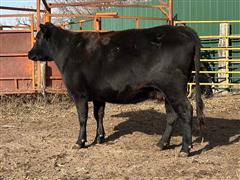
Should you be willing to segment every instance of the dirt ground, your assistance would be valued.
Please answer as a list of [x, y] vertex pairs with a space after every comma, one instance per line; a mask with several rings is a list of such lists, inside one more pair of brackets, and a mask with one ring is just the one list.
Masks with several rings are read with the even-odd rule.
[[168, 150], [160, 151], [158, 143], [165, 127], [164, 103], [156, 101], [148, 101], [135, 105], [117, 105], [107, 104], [104, 122], [106, 134], [106, 143], [99, 145], [92, 145], [95, 135], [96, 124], [92, 112], [92, 105], [90, 104], [88, 124], [88, 148], [81, 149], [77, 150], [72, 148], [77, 139], [79, 128], [75, 106], [69, 98], [65, 97], [52, 97], [51, 100], [45, 101], [40, 97], [1, 97], [0, 103], [0, 179], [240, 179], [240, 95], [218, 96], [209, 99], [205, 99], [205, 110], [208, 133], [208, 141], [203, 143], [196, 141], [197, 136], [193, 135], [193, 149], [190, 157], [186, 158], [181, 158], [177, 156], [180, 149], [181, 137], [179, 129], [174, 133], [171, 143], [173, 147]]

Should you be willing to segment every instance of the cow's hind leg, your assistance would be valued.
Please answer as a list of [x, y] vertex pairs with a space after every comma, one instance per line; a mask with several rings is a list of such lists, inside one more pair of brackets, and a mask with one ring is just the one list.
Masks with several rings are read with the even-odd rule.
[[105, 102], [101, 102], [95, 101], [93, 102], [94, 106], [94, 116], [97, 122], [97, 126], [95, 142], [99, 143], [100, 144], [104, 142], [105, 134], [103, 123], [104, 112], [105, 106]]
[[162, 150], [167, 149], [169, 147], [170, 143], [171, 136], [173, 131], [174, 125], [178, 117], [177, 116], [177, 115], [172, 107], [169, 102], [165, 99], [166, 118], [167, 121], [166, 128], [163, 134], [159, 144], [160, 144], [161, 151]]
[[192, 146], [192, 119], [193, 109], [191, 104], [187, 98], [185, 88], [180, 89], [179, 87], [175, 87], [177, 88], [173, 88], [165, 93], [167, 99], [171, 105], [181, 121], [182, 127], [183, 138], [182, 139], [182, 147], [179, 155], [183, 157], [185, 157], [189, 155], [191, 146]]

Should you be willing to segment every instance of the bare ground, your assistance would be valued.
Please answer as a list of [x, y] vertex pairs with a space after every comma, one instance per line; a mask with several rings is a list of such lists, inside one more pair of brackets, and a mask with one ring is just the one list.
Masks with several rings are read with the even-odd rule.
[[240, 95], [230, 95], [226, 96], [220, 96], [205, 100], [205, 110], [208, 133], [208, 140], [202, 144], [196, 141], [197, 135], [193, 136], [194, 143], [191, 156], [187, 158], [181, 158], [177, 156], [180, 149], [181, 137], [179, 130], [176, 131], [171, 142], [173, 144], [172, 149], [161, 151], [157, 145], [165, 127], [165, 120], [164, 107], [163, 103], [155, 101], [148, 101], [135, 105], [117, 105], [107, 104], [104, 122], [106, 134], [106, 143], [99, 145], [92, 145], [94, 139], [96, 126], [92, 113], [92, 105], [90, 105], [88, 124], [88, 148], [77, 150], [72, 148], [77, 139], [79, 128], [76, 111], [73, 103], [67, 98], [51, 98], [51, 100], [45, 101], [38, 97], [0, 97], [0, 180], [3, 179], [240, 179]]

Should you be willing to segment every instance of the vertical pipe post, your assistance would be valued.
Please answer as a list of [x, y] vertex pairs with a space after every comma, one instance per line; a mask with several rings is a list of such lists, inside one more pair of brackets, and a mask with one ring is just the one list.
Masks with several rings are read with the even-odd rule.
[[[46, 93], [47, 84], [45, 83], [47, 82], [46, 78], [47, 78], [46, 74], [47, 62], [42, 62], [40, 65], [40, 89], [44, 97]], [[51, 16], [48, 15], [51, 14], [51, 7], [48, 11], [46, 8], [46, 7], [45, 5], [44, 14], [44, 18], [43, 16], [44, 23], [49, 22], [51, 22]]]
[[[36, 0], [36, 27], [37, 33], [40, 29], [40, 8], [41, 0]], [[40, 88], [41, 77], [41, 73], [40, 68], [41, 70], [40, 66], [40, 62], [38, 61], [37, 60], [35, 67], [35, 71], [36, 69], [35, 73], [37, 70], [37, 90], [41, 89]]]
[[36, 26], [36, 30], [39, 31], [40, 30], [39, 25], [40, 27], [40, 8], [41, 0], [36, 0], [36, 15], [37, 19]]
[[[229, 30], [229, 23], [226, 23], [225, 29], [226, 27], [225, 32], [225, 47], [228, 48], [229, 48], [229, 33], [230, 35]], [[229, 60], [229, 49], [226, 49], [226, 53], [225, 54], [226, 60]], [[226, 73], [226, 83], [229, 84], [229, 73]], [[226, 62], [226, 72], [229, 72], [229, 62]]]
[[79, 22], [79, 29], [82, 30], [83, 28], [83, 21], [81, 19]]
[[136, 29], [139, 29], [140, 27], [140, 19], [138, 17], [136, 20]]
[[168, 6], [169, 14], [168, 16], [169, 20], [169, 25], [173, 25], [173, 0], [169, 0], [169, 5], [168, 3], [169, 8]]
[[[30, 24], [31, 38], [31, 47], [33, 47], [34, 43], [34, 18], [33, 13], [30, 17], [30, 22], [31, 26]], [[34, 90], [37, 84], [36, 85], [36, 80], [37, 78], [35, 73], [36, 72], [35, 69], [35, 63], [36, 62], [32, 61], [32, 86]]]
[[97, 30], [101, 30], [101, 21], [100, 17], [95, 16], [94, 19], [94, 24], [93, 22], [94, 26], [94, 30], [99, 31]]

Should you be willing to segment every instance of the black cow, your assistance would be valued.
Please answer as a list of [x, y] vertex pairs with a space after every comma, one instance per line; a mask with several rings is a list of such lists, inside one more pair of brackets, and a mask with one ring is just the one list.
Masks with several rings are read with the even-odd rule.
[[191, 72], [195, 64], [197, 93], [196, 98], [197, 116], [200, 123], [203, 122], [203, 104], [200, 93], [199, 81], [200, 55], [200, 41], [196, 33], [191, 29], [187, 27], [176, 27], [167, 25], [146, 29], [135, 30], [137, 29], [103, 33], [91, 32], [74, 33], [57, 27], [50, 23], [44, 25], [40, 25], [41, 30], [38, 32], [34, 46], [28, 55], [29, 59], [36, 61], [49, 61], [54, 60], [62, 75], [63, 80], [76, 105], [80, 124], [80, 131], [78, 139], [76, 143], [81, 148], [85, 146], [86, 138], [86, 129], [88, 109], [88, 102], [92, 100], [94, 107], [94, 116], [97, 122], [96, 142], [103, 143], [105, 134], [103, 124], [105, 102], [124, 104], [141, 102], [147, 99], [155, 92], [161, 92], [165, 95], [165, 100], [167, 116], [167, 126], [160, 142], [161, 149], [168, 147], [174, 123], [179, 118], [182, 124], [183, 138], [182, 148], [180, 152], [181, 157], [189, 155], [192, 139], [192, 106], [187, 98], [186, 93], [187, 85]]

